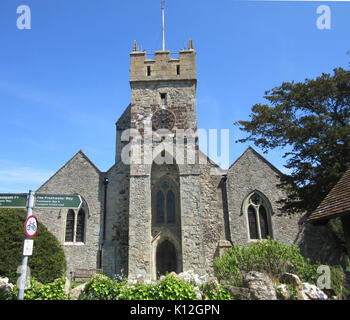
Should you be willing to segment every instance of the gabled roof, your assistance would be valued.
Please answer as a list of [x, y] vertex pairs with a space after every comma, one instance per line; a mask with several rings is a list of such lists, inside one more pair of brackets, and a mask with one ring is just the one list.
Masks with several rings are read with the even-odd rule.
[[350, 214], [350, 170], [349, 168], [338, 182], [331, 190], [328, 194], [308, 219], [308, 221], [315, 221], [317, 220], [334, 218], [338, 216], [346, 214]]
[[228, 170], [229, 170], [234, 167], [234, 166], [246, 153], [251, 152], [255, 155], [262, 161], [265, 163], [274, 171], [280, 176], [281, 176], [284, 174], [272, 164], [259, 153], [253, 148], [250, 146], [248, 146], [248, 147], [236, 160], [229, 168]]
[[79, 154], [81, 156], [95, 169], [98, 174], [101, 174], [101, 172], [96, 166], [85, 154], [82, 150], [80, 150], [69, 160], [55, 173], [42, 185], [37, 189], [39, 190], [44, 186], [50, 181], [60, 172], [66, 167], [68, 166], [70, 162], [74, 160]]

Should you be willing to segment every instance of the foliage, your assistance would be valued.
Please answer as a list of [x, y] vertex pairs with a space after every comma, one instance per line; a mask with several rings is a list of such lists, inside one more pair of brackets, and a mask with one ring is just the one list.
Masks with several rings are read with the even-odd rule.
[[[21, 209], [0, 209], [0, 274], [9, 278], [10, 282], [16, 283], [19, 276], [17, 273], [17, 267], [21, 265], [23, 243], [24, 239], [24, 224], [26, 217], [26, 212]], [[34, 239], [34, 247], [33, 254], [28, 260], [28, 264], [32, 276], [42, 283], [49, 283], [64, 275], [66, 264], [65, 256], [60, 244], [53, 234], [51, 234], [43, 224], [39, 222], [38, 227], [38, 232]]]
[[324, 74], [314, 80], [306, 79], [304, 83], [285, 82], [280, 86], [266, 92], [264, 97], [270, 104], [257, 104], [252, 107], [251, 121], [239, 121], [234, 124], [250, 135], [238, 142], [253, 141], [255, 145], [261, 147], [265, 152], [277, 148], [283, 148], [287, 151], [283, 154], [287, 159], [286, 168], [292, 169], [292, 174], [282, 176], [280, 187], [288, 191], [288, 197], [281, 202], [283, 209], [292, 212], [311, 212], [315, 209], [350, 166], [350, 71], [339, 68], [334, 70], [334, 75]]
[[334, 291], [336, 295], [340, 295], [344, 299], [350, 299], [350, 288], [347, 288], [345, 284], [346, 281], [343, 269], [339, 266], [332, 266], [330, 267], [331, 273], [331, 287]]
[[286, 272], [297, 274], [303, 282], [307, 282], [315, 284], [319, 275], [317, 273], [317, 265], [313, 265], [301, 255], [297, 246], [293, 245], [290, 247], [276, 240], [269, 239], [253, 243], [246, 247], [242, 247], [234, 244], [222, 257], [216, 259], [215, 264], [215, 270], [217, 278], [221, 281], [229, 282], [237, 286], [242, 286], [243, 273], [251, 271], [257, 271], [267, 273], [273, 278], [277, 278]]
[[[68, 300], [68, 296], [64, 293], [65, 280], [62, 278], [50, 283], [46, 284], [42, 284], [33, 278], [31, 278], [30, 284], [30, 288], [24, 290], [24, 300]], [[18, 293], [18, 287], [15, 285], [13, 293], [13, 299], [17, 299]]]
[[161, 281], [156, 284], [145, 284], [141, 283], [131, 284], [126, 281], [113, 280], [104, 275], [96, 275], [88, 282], [87, 282], [83, 299], [88, 300], [186, 300], [190, 300], [197, 299], [196, 293], [192, 284], [172, 275], [167, 275], [164, 280]]
[[229, 292], [225, 289], [223, 285], [215, 283], [216, 282], [208, 282], [203, 284], [200, 288], [200, 289], [203, 294], [203, 299], [206, 300], [230, 300], [231, 296]]
[[198, 300], [196, 293], [194, 289], [195, 288], [193, 284], [185, 281], [177, 277], [170, 274], [166, 276], [164, 280], [159, 282], [156, 286], [157, 294], [156, 300]]

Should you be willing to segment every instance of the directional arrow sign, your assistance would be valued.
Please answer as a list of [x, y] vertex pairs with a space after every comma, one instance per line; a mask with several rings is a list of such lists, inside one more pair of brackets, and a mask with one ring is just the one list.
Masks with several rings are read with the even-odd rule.
[[82, 203], [81, 197], [78, 195], [44, 195], [36, 194], [35, 197], [35, 202], [34, 207], [41, 208], [70, 208], [75, 209], [80, 207]]
[[27, 195], [25, 194], [0, 194], [0, 207], [3, 208], [26, 208], [27, 200]]

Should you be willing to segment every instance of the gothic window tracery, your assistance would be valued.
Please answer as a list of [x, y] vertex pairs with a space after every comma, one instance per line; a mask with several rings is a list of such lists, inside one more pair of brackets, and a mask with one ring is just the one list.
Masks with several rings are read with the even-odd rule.
[[171, 224], [176, 223], [176, 199], [174, 191], [172, 185], [165, 181], [160, 184], [160, 187], [156, 195], [156, 224]]
[[80, 209], [78, 210], [69, 209], [66, 216], [65, 231], [65, 243], [84, 243], [85, 241], [86, 216], [87, 212], [87, 206], [85, 202], [84, 202]]
[[264, 199], [261, 195], [255, 192], [250, 196], [249, 196], [245, 204], [249, 230], [249, 238], [253, 240], [266, 239], [272, 236], [270, 217], [272, 213], [269, 205], [266, 199]]

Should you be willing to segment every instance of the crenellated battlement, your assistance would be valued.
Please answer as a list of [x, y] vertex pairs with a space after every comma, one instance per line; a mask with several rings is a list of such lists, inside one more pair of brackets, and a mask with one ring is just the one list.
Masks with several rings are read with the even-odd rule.
[[190, 40], [188, 50], [179, 50], [179, 58], [171, 58], [170, 51], [155, 51], [155, 59], [147, 59], [146, 52], [144, 51], [138, 51], [136, 41], [134, 43], [134, 48], [130, 55], [130, 82], [141, 81], [175, 80], [196, 80], [196, 52], [193, 48], [192, 40]]

